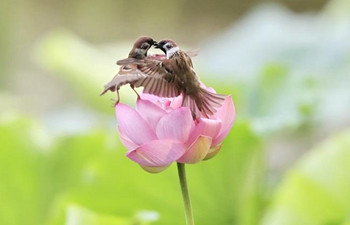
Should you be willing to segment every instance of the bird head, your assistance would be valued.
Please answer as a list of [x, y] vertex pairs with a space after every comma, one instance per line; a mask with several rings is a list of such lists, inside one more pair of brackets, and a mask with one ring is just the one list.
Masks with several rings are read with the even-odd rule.
[[129, 54], [130, 59], [131, 58], [135, 58], [142, 59], [146, 57], [147, 57], [147, 53], [150, 48], [155, 44], [158, 43], [152, 39], [152, 38], [144, 36], [140, 36], [135, 42], [132, 49]]
[[157, 48], [161, 50], [166, 54], [168, 59], [174, 54], [180, 50], [176, 43], [173, 41], [169, 39], [165, 39], [160, 41], [153, 45]]

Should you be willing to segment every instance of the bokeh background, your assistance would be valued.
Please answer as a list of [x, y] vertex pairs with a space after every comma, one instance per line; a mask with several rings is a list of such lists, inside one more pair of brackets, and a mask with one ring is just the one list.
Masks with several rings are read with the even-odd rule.
[[[175, 165], [160, 174], [149, 174], [125, 157], [126, 150], [119, 141], [116, 126], [115, 113], [110, 100], [116, 96], [111, 92], [99, 98], [103, 86], [119, 71], [115, 60], [126, 57], [134, 40], [140, 35], [148, 35], [155, 39], [172, 38], [185, 50], [201, 48], [199, 55], [193, 59], [195, 69], [206, 85], [214, 87], [218, 92], [232, 95], [237, 113], [234, 127], [225, 141], [221, 153], [211, 160], [187, 167], [196, 224], [209, 225], [350, 225], [350, 0], [270, 1], [242, 1], [232, 0], [210, 1], [160, 1], [112, 1], [83, 1], [1, 0], [0, 18], [0, 225], [98, 225], [185, 224]], [[125, 86], [121, 91], [122, 101], [133, 105], [137, 96]]]

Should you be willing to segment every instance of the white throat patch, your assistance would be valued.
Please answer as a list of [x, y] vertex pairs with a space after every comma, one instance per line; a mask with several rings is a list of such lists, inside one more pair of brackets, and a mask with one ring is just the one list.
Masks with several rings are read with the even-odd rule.
[[167, 51], [167, 59], [168, 59], [174, 54], [180, 50], [179, 47], [175, 47], [171, 48], [171, 49]]

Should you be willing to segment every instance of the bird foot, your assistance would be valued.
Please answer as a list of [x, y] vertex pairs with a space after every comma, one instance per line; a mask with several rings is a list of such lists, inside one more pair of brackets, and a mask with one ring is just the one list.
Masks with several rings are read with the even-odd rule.
[[114, 102], [112, 103], [111, 107], [114, 107], [119, 103], [120, 99], [118, 98], [117, 100], [113, 98], [112, 98], [109, 100]]

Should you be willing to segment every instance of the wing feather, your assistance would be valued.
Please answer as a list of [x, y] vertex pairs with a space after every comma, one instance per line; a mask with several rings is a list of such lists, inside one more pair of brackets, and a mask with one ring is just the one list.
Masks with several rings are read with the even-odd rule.
[[193, 57], [197, 56], [200, 50], [199, 48], [197, 49], [195, 49], [186, 51], [186, 54], [191, 57]]
[[135, 87], [144, 87], [144, 93], [152, 94], [161, 97], [176, 97], [181, 94], [174, 82], [174, 79], [170, 79], [173, 75], [168, 72], [162, 63], [168, 60], [160, 60], [153, 58], [145, 59], [141, 59], [127, 58], [118, 61], [117, 64], [120, 65], [129, 65], [130, 63], [137, 66], [137, 70], [145, 76], [136, 80], [134, 84]]
[[111, 81], [106, 84], [103, 91], [100, 95], [101, 95], [105, 94], [108, 90], [113, 91], [117, 90], [122, 86], [126, 84], [131, 84], [143, 78], [147, 77], [147, 75], [138, 70], [137, 67], [128, 65], [130, 66], [125, 66], [121, 68], [117, 75], [114, 76]]

